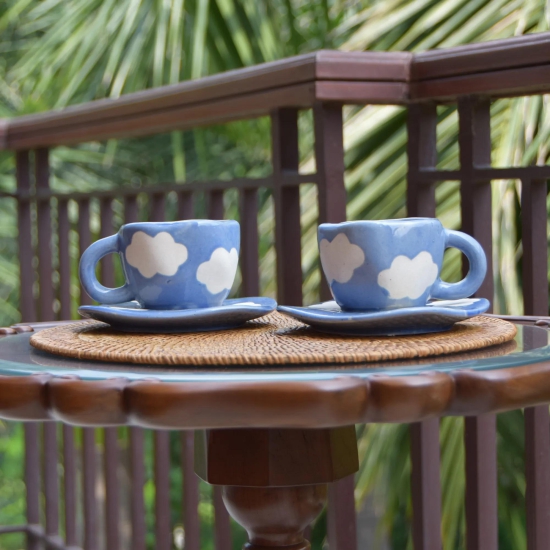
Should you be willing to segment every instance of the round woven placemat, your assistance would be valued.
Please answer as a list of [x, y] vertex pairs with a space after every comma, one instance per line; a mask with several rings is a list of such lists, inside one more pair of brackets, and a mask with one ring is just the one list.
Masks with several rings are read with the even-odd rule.
[[104, 323], [93, 321], [76, 323], [43, 330], [32, 336], [31, 343], [35, 348], [52, 353], [73, 358], [141, 364], [211, 366], [248, 365], [266, 365], [335, 364], [398, 360], [462, 352], [500, 344], [512, 340], [516, 333], [516, 326], [506, 321], [495, 318], [480, 316], [456, 324], [450, 331], [430, 334], [392, 337], [377, 337], [337, 336], [320, 333], [287, 316], [274, 312], [239, 328], [225, 331], [176, 334], [142, 334], [115, 332]]

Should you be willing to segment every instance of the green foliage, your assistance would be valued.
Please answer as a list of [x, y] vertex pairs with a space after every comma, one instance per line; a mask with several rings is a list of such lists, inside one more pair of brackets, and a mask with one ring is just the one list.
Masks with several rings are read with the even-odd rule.
[[[30, 113], [95, 99], [109, 97], [323, 48], [354, 50], [423, 50], [547, 30], [549, 22], [548, 4], [541, 0], [397, 0], [345, 2], [341, 0], [187, 0], [2, 0], [0, 4], [0, 117]], [[55, 149], [52, 153], [52, 187], [65, 191], [140, 185], [166, 181], [265, 175], [269, 170], [269, 120], [263, 119], [162, 136]], [[368, 106], [345, 109], [346, 180], [349, 219], [400, 217], [405, 215], [406, 138], [404, 108]], [[372, 426], [360, 427], [361, 470], [358, 476], [357, 496], [359, 505], [369, 493], [385, 505], [384, 527], [396, 549], [410, 548], [410, 518], [408, 438], [405, 426]], [[500, 166], [548, 162], [549, 117], [548, 96], [496, 101], [492, 108], [493, 164]], [[495, 311], [521, 314], [521, 227], [519, 223], [519, 183], [513, 180], [493, 182], [494, 264], [496, 280]], [[525, 545], [522, 414], [518, 412], [499, 417], [500, 547], [522, 549]], [[464, 546], [462, 421], [446, 419], [441, 424], [444, 545], [447, 550]], [[18, 320], [18, 274], [14, 201], [3, 198], [0, 202], [0, 325]], [[315, 186], [302, 186], [302, 205], [304, 290], [307, 303], [317, 301], [319, 276], [315, 235], [317, 216]], [[273, 207], [269, 192], [260, 193], [261, 283], [263, 293], [274, 294]], [[438, 142], [440, 170], [458, 167], [456, 108], [449, 106], [439, 108]], [[437, 189], [437, 214], [448, 228], [460, 227], [459, 195], [456, 182], [442, 182]], [[1, 486], [18, 478], [11, 469], [21, 455], [19, 428], [9, 428], [0, 441]], [[303, 171], [313, 170], [311, 115], [305, 112], [300, 118]], [[0, 153], [0, 192], [15, 189], [13, 156]], [[20, 497], [0, 507], [0, 523], [21, 521], [23, 505]], [[451, 253], [447, 256], [443, 275], [451, 280], [460, 276], [460, 256]], [[203, 525], [210, 525], [212, 510], [206, 488], [201, 487]], [[235, 194], [227, 194], [228, 213], [236, 214]], [[72, 252], [77, 253], [76, 229], [71, 230]], [[315, 541], [322, 541], [322, 521], [314, 531]], [[173, 493], [174, 514], [179, 513], [178, 494]], [[116, 205], [117, 222], [121, 221], [121, 207]], [[92, 211], [92, 221], [97, 228], [97, 211]], [[74, 280], [74, 297], [78, 299], [78, 285]], [[148, 507], [153, 496], [148, 487]]]

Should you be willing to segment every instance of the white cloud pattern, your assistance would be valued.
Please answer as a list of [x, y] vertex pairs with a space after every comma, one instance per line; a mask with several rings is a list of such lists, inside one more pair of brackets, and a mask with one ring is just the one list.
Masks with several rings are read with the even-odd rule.
[[389, 269], [381, 271], [378, 276], [378, 284], [389, 292], [391, 299], [401, 299], [406, 298], [415, 299], [420, 297], [437, 279], [439, 270], [430, 253], [426, 251], [422, 251], [415, 258], [411, 259], [403, 255], [395, 257]]
[[196, 277], [199, 282], [206, 285], [208, 291], [212, 294], [217, 294], [225, 290], [229, 290], [233, 283], [237, 269], [238, 261], [238, 252], [234, 247], [229, 251], [221, 247], [214, 250], [209, 260], [200, 264], [197, 270]]
[[329, 283], [336, 281], [340, 283], [347, 283], [352, 277], [355, 270], [365, 262], [365, 255], [362, 249], [357, 245], [351, 243], [345, 233], [340, 233], [330, 242], [326, 239], [322, 239], [320, 243], [320, 256], [323, 269]]
[[141, 275], [147, 278], [151, 278], [158, 273], [165, 276], [171, 276], [175, 275], [180, 266], [186, 262], [188, 257], [188, 251], [186, 246], [180, 243], [176, 243], [172, 235], [166, 232], [161, 232], [153, 237], [142, 231], [138, 231], [132, 236], [132, 240], [125, 250], [126, 261], [132, 266], [138, 269]]

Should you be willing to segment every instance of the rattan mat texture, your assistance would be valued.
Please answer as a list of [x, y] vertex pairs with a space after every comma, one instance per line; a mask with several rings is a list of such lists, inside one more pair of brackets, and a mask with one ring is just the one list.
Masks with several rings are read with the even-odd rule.
[[468, 351], [504, 343], [513, 339], [517, 328], [509, 322], [495, 318], [480, 316], [456, 324], [450, 331], [420, 335], [389, 337], [334, 336], [318, 332], [283, 314], [275, 312], [248, 323], [241, 328], [223, 331], [175, 334], [143, 334], [116, 332], [107, 325], [97, 321], [80, 322], [42, 330], [32, 336], [31, 343], [35, 348], [55, 354], [81, 359], [142, 364], [203, 366], [341, 364], [372, 362], [417, 358]]

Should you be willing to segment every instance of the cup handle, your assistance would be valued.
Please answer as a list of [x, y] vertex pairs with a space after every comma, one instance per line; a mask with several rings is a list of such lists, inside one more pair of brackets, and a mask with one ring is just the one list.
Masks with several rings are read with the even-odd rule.
[[461, 251], [468, 259], [470, 267], [467, 276], [457, 283], [447, 283], [438, 278], [432, 290], [432, 297], [435, 298], [453, 300], [455, 299], [466, 298], [474, 294], [480, 287], [485, 277], [487, 269], [487, 260], [483, 249], [479, 243], [472, 237], [464, 233], [457, 231], [445, 229], [446, 241], [445, 248], [454, 247]]
[[123, 286], [116, 288], [108, 288], [102, 285], [97, 279], [95, 273], [97, 263], [106, 255], [119, 252], [119, 240], [117, 234], [96, 241], [87, 248], [82, 255], [79, 266], [79, 275], [82, 286], [90, 297], [100, 303], [105, 304], [114, 304], [129, 301], [135, 297], [129, 287], [128, 281]]

